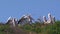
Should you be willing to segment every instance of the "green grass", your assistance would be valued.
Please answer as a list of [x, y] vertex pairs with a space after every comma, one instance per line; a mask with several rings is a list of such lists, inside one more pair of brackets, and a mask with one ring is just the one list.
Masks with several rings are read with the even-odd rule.
[[13, 33], [13, 30], [8, 26], [10, 25], [0, 25], [0, 34], [9, 34]]
[[41, 34], [60, 34], [60, 21], [57, 21], [53, 24], [43, 25], [39, 23], [32, 24], [30, 25], [26, 25], [22, 26], [23, 29], [31, 32], [35, 32]]
[[[55, 23], [51, 25], [52, 24], [44, 25], [40, 23], [27, 24], [23, 25], [25, 26], [20, 26], [20, 30], [21, 29], [24, 31], [30, 32], [34, 32], [38, 34], [60, 34], [60, 21], [56, 21]], [[8, 26], [10, 25], [0, 25], [0, 34], [7, 34], [8, 33], [9, 34], [13, 34], [15, 32]], [[18, 26], [18, 28], [19, 28], [19, 27]]]

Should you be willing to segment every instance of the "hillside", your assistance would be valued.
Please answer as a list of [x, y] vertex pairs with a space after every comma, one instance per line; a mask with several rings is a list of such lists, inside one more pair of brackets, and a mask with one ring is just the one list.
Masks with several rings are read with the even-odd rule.
[[0, 25], [0, 34], [60, 34], [60, 21], [57, 21], [53, 24], [42, 24], [37, 22], [37, 23], [30, 24], [26, 24], [22, 26], [16, 27], [10, 27], [10, 25]]

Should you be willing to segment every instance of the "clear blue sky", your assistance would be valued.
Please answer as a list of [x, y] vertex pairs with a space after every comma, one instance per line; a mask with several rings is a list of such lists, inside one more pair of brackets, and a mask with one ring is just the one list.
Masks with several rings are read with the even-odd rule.
[[18, 19], [23, 15], [28, 13], [32, 15], [32, 17], [36, 19], [40, 17], [38, 16], [44, 16], [45, 15], [46, 17], [49, 12], [56, 17], [56, 19], [60, 20], [60, 0], [0, 0], [0, 22], [3, 22], [1, 21], [5, 22], [8, 18], [10, 16], [18, 18]]

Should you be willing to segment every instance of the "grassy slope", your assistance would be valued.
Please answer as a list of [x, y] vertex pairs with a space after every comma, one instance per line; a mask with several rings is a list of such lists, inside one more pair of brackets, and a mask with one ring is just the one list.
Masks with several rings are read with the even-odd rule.
[[48, 24], [49, 25], [43, 25], [39, 23], [31, 24], [32, 25], [28, 24], [25, 25], [20, 27], [10, 28], [9, 25], [0, 25], [0, 34], [18, 34], [16, 33], [21, 34], [29, 34], [27, 33], [32, 34], [60, 34], [60, 21], [55, 21], [57, 22], [52, 25]]
[[27, 24], [27, 25], [22, 26], [22, 29], [27, 30], [25, 31], [35, 32], [39, 34], [60, 34], [60, 21], [56, 21], [56, 23], [52, 24], [45, 25], [38, 23], [37, 23], [30, 25]]

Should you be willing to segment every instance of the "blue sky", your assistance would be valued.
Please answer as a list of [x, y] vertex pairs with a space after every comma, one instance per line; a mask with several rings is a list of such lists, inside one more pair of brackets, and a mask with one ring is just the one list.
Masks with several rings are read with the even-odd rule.
[[1, 21], [5, 22], [8, 18], [10, 16], [15, 17], [19, 19], [22, 15], [27, 14], [27, 13], [32, 15], [32, 17], [36, 19], [40, 17], [41, 16], [46, 16], [47, 18], [47, 15], [49, 12], [56, 17], [56, 19], [60, 20], [60, 14], [59, 16], [60, 12], [60, 0], [0, 0], [0, 22], [3, 22]]

